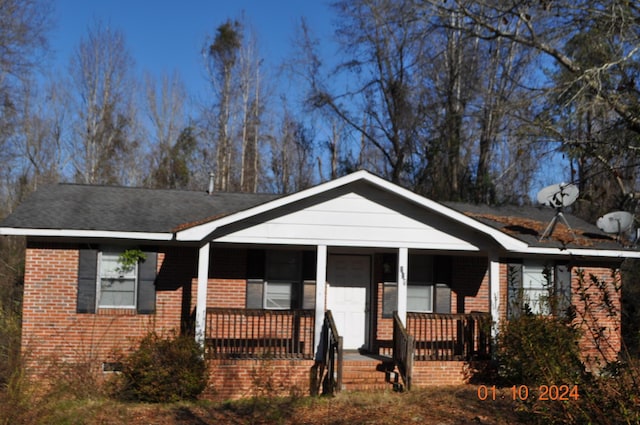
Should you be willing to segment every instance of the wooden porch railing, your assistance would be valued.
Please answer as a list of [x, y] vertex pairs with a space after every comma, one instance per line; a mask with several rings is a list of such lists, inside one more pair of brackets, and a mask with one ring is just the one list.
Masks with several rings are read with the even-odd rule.
[[342, 385], [343, 355], [343, 337], [338, 334], [336, 326], [331, 311], [326, 311], [323, 323], [316, 362], [312, 370], [312, 377], [311, 390], [312, 394], [334, 394], [341, 391]]
[[397, 312], [394, 312], [393, 319], [393, 359], [394, 363], [398, 369], [401, 377], [407, 390], [410, 390], [414, 357], [414, 337], [408, 333], [398, 315]]
[[409, 313], [407, 315], [407, 332], [415, 338], [415, 350], [414, 357], [415, 361], [440, 360], [463, 360], [486, 359], [490, 357], [490, 350], [491, 346], [490, 335], [491, 317], [489, 313], [451, 314], [427, 313]]
[[315, 310], [273, 310], [230, 308], [207, 308], [205, 340], [206, 357], [216, 359], [226, 358], [245, 359], [269, 358], [282, 359], [313, 359], [314, 347]]

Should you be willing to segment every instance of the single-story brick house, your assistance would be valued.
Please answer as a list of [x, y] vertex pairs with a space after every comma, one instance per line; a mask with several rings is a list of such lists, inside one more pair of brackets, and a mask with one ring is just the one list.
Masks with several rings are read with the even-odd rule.
[[[338, 382], [341, 388], [380, 388], [402, 377], [400, 384], [417, 386], [463, 383], [469, 378], [475, 363], [490, 356], [490, 335], [500, 329], [498, 324], [525, 308], [535, 312], [552, 313], [542, 300], [554, 294], [558, 311], [572, 304], [579, 313], [587, 290], [592, 300], [600, 296], [592, 285], [585, 288], [583, 276], [596, 277], [610, 304], [620, 310], [620, 265], [625, 258], [640, 258], [639, 251], [627, 248], [589, 224], [565, 213], [573, 232], [560, 224], [549, 237], [540, 238], [556, 211], [542, 207], [494, 207], [434, 202], [362, 170], [290, 195], [220, 193], [64, 184], [41, 187], [0, 224], [0, 235], [26, 236], [26, 253], [22, 345], [34, 374], [47, 365], [61, 362], [86, 364], [105, 374], [114, 368], [116, 351], [131, 349], [149, 330], [165, 334], [175, 331], [190, 332], [206, 347], [212, 391], [223, 398], [250, 394], [262, 375], [276, 390], [316, 391], [324, 376], [325, 390]], [[602, 312], [583, 320], [587, 336], [592, 319], [603, 329], [611, 346], [599, 355], [614, 358], [620, 348], [620, 317]], [[144, 260], [125, 270], [119, 264], [122, 252], [145, 252]], [[597, 354], [585, 336], [584, 353]]]

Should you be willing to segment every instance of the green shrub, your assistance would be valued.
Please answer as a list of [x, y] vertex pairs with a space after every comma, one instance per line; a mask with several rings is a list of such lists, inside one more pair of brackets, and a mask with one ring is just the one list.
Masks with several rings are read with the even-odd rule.
[[579, 383], [584, 376], [584, 369], [581, 359], [578, 343], [580, 333], [573, 327], [568, 325], [564, 320], [539, 315], [525, 314], [520, 317], [511, 320], [503, 326], [498, 336], [498, 347], [497, 358], [499, 366], [499, 375], [506, 383], [513, 384], [540, 385]]
[[153, 402], [170, 402], [195, 399], [205, 389], [207, 381], [206, 366], [202, 349], [191, 336], [174, 336], [170, 338], [163, 338], [154, 333], [150, 333], [141, 342], [138, 349], [126, 358], [123, 362], [123, 368], [118, 392], [121, 398], [132, 401]]

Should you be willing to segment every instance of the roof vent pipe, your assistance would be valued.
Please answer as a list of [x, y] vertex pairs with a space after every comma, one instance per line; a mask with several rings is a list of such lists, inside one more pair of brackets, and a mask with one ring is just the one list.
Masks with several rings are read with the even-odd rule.
[[210, 172], [209, 175], [209, 183], [208, 192], [207, 192], [210, 196], [213, 192], [214, 188], [214, 180], [215, 174], [212, 172]]

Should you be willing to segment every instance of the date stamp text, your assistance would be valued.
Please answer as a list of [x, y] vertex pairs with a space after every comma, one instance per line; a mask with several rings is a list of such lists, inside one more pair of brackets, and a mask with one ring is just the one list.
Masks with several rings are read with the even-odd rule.
[[491, 386], [479, 385], [477, 392], [478, 399], [482, 401], [489, 400], [494, 401], [498, 399], [510, 399], [514, 401], [524, 401], [532, 399], [542, 401], [570, 401], [579, 399], [579, 389], [578, 385], [541, 385], [537, 387], [530, 387], [526, 385], [515, 385], [509, 388], [497, 388], [495, 385]]

